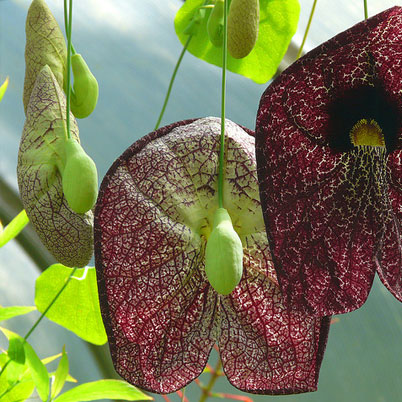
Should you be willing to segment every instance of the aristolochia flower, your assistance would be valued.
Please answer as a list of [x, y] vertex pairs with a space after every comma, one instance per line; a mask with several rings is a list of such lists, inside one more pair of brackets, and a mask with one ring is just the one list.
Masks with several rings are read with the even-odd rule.
[[126, 380], [144, 389], [158, 393], [170, 393], [183, 387], [201, 374], [214, 344], [218, 343], [224, 370], [230, 382], [239, 389], [250, 392], [273, 394], [297, 393], [315, 390], [328, 332], [328, 318], [315, 318], [284, 307], [272, 263], [259, 201], [253, 135], [230, 121], [226, 122], [226, 157], [224, 181], [224, 203], [243, 246], [243, 273], [239, 283], [229, 295], [219, 295], [209, 283], [205, 271], [205, 248], [212, 229], [212, 218], [217, 208], [217, 171], [219, 150], [220, 120], [216, 118], [206, 118], [193, 121], [182, 121], [154, 132], [135, 143], [113, 164], [103, 181], [95, 212], [95, 254], [102, 313], [116, 370]]
[[261, 99], [256, 128], [256, 151], [261, 200], [268, 235], [279, 282], [286, 304], [323, 316], [351, 311], [361, 306], [367, 298], [376, 270], [384, 284], [398, 300], [402, 300], [402, 248], [401, 244], [402, 192], [402, 7], [394, 7], [363, 22], [338, 35], [309, 53], [286, 70], [266, 91]]

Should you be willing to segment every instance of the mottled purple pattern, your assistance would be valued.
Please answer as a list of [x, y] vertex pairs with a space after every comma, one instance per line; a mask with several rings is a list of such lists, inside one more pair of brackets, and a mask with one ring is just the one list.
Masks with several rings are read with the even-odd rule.
[[[261, 100], [256, 122], [256, 157], [262, 207], [269, 240], [280, 285], [286, 304], [322, 316], [352, 311], [364, 303], [370, 290], [376, 269], [382, 281], [398, 300], [402, 300], [402, 274], [401, 222], [402, 172], [401, 156], [402, 136], [401, 120], [402, 108], [402, 7], [394, 7], [350, 28], [312, 51], [288, 68], [264, 93]], [[379, 88], [395, 108], [397, 125], [395, 146], [390, 154], [377, 149], [358, 146], [352, 150], [340, 152], [330, 147], [331, 124], [328, 106], [348, 92], [366, 87]]]
[[152, 133], [132, 145], [112, 166], [103, 180], [95, 212], [95, 253], [101, 308], [115, 367], [120, 375], [132, 384], [156, 393], [170, 393], [182, 388], [202, 373], [214, 344], [218, 343], [225, 373], [233, 386], [248, 392], [272, 394], [298, 393], [316, 390], [319, 372], [329, 328], [329, 318], [315, 318], [284, 307], [272, 263], [259, 200], [253, 135], [230, 121], [226, 123], [227, 143], [224, 191], [224, 202], [244, 247], [243, 276], [239, 284], [230, 295], [221, 296], [209, 285], [205, 273], [205, 235], [211, 227], [212, 216], [217, 207], [217, 178], [220, 120], [215, 117], [191, 121], [182, 121]]

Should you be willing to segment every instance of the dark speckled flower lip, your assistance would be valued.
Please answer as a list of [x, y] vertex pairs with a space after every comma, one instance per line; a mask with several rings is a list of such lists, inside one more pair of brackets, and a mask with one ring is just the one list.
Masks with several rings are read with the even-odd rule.
[[292, 65], [266, 90], [261, 99], [256, 124], [256, 157], [261, 200], [266, 227], [278, 279], [286, 304], [319, 316], [349, 312], [360, 307], [367, 299], [376, 271], [384, 284], [397, 299], [402, 301], [402, 240], [401, 236], [402, 202], [402, 7], [394, 7], [356, 25], [313, 50]]
[[329, 328], [329, 317], [319, 318], [286, 308], [283, 304], [273, 267], [259, 200], [253, 133], [227, 120], [226, 125], [226, 159], [224, 179], [224, 203], [243, 245], [243, 275], [240, 282], [229, 295], [219, 295], [209, 283], [205, 271], [205, 249], [207, 235], [211, 228], [213, 214], [217, 207], [217, 181], [220, 129], [220, 118], [204, 118], [192, 121], [182, 121], [160, 129], [137, 141], [120, 156], [109, 170], [102, 183], [95, 212], [95, 256], [102, 315], [108, 335], [112, 357], [117, 372], [130, 383], [155, 393], [170, 393], [182, 388], [202, 373], [214, 343], [218, 344], [224, 371], [231, 384], [246, 392], [269, 394], [286, 394], [315, 391]]

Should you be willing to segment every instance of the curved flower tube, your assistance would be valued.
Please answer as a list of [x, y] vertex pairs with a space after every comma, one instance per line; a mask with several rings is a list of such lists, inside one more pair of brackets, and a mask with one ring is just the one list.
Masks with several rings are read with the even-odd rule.
[[[45, 65], [39, 73], [28, 104], [26, 119], [19, 149], [17, 171], [18, 183], [22, 202], [30, 221], [44, 245], [60, 263], [70, 267], [82, 267], [89, 263], [93, 253], [93, 214], [92, 209], [85, 213], [76, 213], [70, 207], [63, 193], [62, 177], [65, 165], [65, 145], [68, 139], [66, 128], [66, 101], [63, 92], [49, 66]], [[78, 128], [74, 117], [71, 113], [71, 137], [79, 144]], [[78, 181], [85, 180], [77, 176]]]
[[155, 393], [170, 393], [182, 388], [202, 373], [214, 344], [218, 342], [225, 375], [235, 387], [248, 392], [271, 394], [299, 393], [316, 390], [318, 376], [329, 328], [329, 318], [315, 318], [286, 308], [283, 304], [272, 263], [259, 201], [253, 134], [226, 120], [226, 155], [224, 193], [224, 203], [243, 245], [243, 275], [239, 283], [229, 295], [219, 295], [209, 283], [205, 271], [205, 248], [212, 229], [212, 218], [218, 206], [217, 193], [217, 172], [219, 151], [220, 121], [217, 117], [178, 122], [160, 129], [137, 141], [116, 160], [103, 180], [95, 211], [95, 255], [101, 308], [115, 367], [119, 374], [132, 384]]
[[285, 304], [321, 316], [348, 312], [360, 307], [368, 296], [376, 270], [384, 284], [398, 300], [402, 300], [402, 240], [401, 236], [402, 200], [402, 7], [394, 7], [358, 24], [318, 47], [292, 65], [262, 95], [256, 123], [256, 157], [262, 207], [273, 258]]

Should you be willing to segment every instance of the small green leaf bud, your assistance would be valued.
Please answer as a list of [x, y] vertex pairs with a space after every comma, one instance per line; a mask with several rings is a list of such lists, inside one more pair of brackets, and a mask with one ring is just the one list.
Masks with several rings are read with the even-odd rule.
[[71, 110], [76, 118], [84, 118], [90, 115], [96, 107], [98, 96], [98, 84], [96, 79], [83, 58], [80, 54], [74, 54], [71, 58], [71, 64], [74, 77], [74, 81], [71, 102]]
[[65, 166], [62, 175], [62, 182], [63, 192], [68, 204], [73, 211], [80, 214], [85, 213], [91, 209], [96, 202], [98, 190], [98, 183], [96, 166], [92, 159], [87, 155], [79, 143], [72, 138], [67, 140], [65, 147]]
[[240, 281], [242, 275], [243, 265], [243, 249], [241, 241], [238, 235], [234, 230], [231, 219], [226, 209], [222, 208], [218, 208], [215, 212], [213, 222], [213, 229], [207, 243], [205, 255], [205, 269], [206, 275], [210, 284], [219, 294], [224, 295], [230, 294]]
[[232, 0], [229, 11], [228, 18], [228, 50], [231, 56], [238, 59], [246, 57], [253, 49], [258, 37], [259, 17], [259, 0]]
[[207, 24], [207, 30], [208, 36], [212, 44], [217, 47], [221, 47], [223, 43], [224, 33], [224, 0], [216, 0], [215, 4], [210, 14]]

